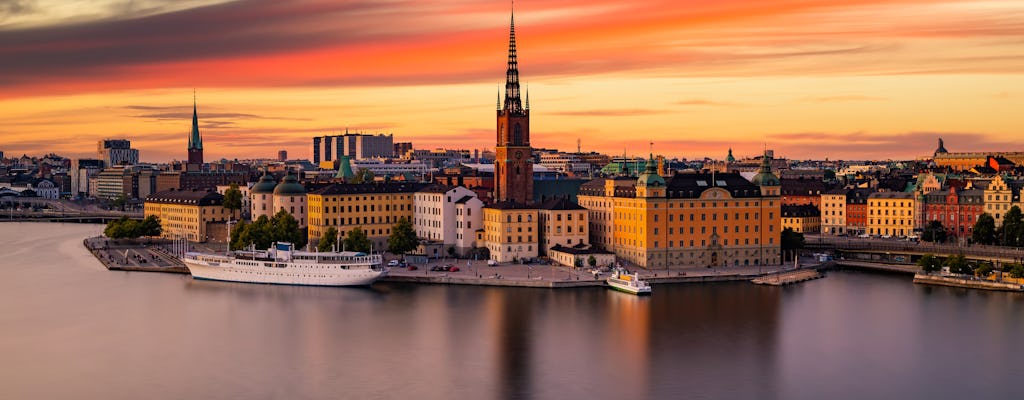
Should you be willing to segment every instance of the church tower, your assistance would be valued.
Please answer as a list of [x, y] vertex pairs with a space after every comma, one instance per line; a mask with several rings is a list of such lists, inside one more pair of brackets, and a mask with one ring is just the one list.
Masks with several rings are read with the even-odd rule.
[[203, 150], [202, 139], [199, 131], [197, 113], [196, 103], [194, 98], [194, 104], [192, 125], [187, 147], [188, 160], [187, 164], [188, 170], [201, 170], [203, 162]]
[[526, 96], [526, 107], [524, 108], [521, 101], [514, 27], [514, 13], [510, 25], [510, 34], [508, 60], [506, 75], [504, 106], [499, 103], [497, 114], [495, 177], [495, 190], [494, 197], [496, 201], [512, 201], [522, 204], [533, 203], [533, 176], [532, 149], [530, 143], [529, 103], [528, 92]]

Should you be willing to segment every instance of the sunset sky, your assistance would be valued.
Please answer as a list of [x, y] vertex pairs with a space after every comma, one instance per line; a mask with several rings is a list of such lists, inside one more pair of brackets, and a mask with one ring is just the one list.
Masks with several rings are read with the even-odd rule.
[[[860, 0], [519, 0], [514, 4], [520, 77], [530, 88], [532, 145], [574, 151], [579, 137], [584, 151], [645, 154], [652, 140], [657, 152], [672, 157], [723, 157], [730, 146], [738, 157], [757, 154], [765, 145], [787, 158], [909, 158], [932, 153], [940, 136], [950, 151], [1024, 149], [1024, 1]], [[311, 157], [311, 137], [339, 132], [394, 133], [396, 141], [412, 141], [416, 147], [493, 148], [497, 93], [504, 82], [510, 3], [500, 0], [219, 1], [215, 0], [0, 0], [0, 149], [8, 156], [53, 152], [72, 157], [94, 157], [98, 138], [129, 138], [147, 162], [184, 159], [195, 87], [206, 159], [272, 157], [283, 148], [294, 158]]]

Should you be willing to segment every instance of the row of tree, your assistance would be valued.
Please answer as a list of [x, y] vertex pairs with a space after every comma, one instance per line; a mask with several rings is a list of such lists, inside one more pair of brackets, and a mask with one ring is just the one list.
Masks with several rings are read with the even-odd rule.
[[[317, 246], [318, 251], [324, 252], [338, 250], [368, 252], [372, 251], [372, 244], [365, 232], [359, 226], [348, 231], [345, 238], [339, 241], [339, 232], [333, 227], [329, 227], [322, 236]], [[396, 254], [404, 254], [417, 248], [419, 241], [409, 219], [403, 217], [392, 227], [388, 242], [387, 251]]]
[[235, 250], [247, 248], [251, 246], [260, 250], [267, 249], [275, 242], [289, 242], [294, 244], [296, 248], [301, 248], [307, 244], [306, 229], [299, 229], [299, 222], [288, 212], [282, 210], [270, 218], [262, 215], [252, 222], [248, 223], [241, 221], [231, 229], [231, 248]]
[[124, 216], [116, 220], [110, 221], [104, 229], [104, 235], [112, 239], [121, 239], [128, 238], [133, 239], [145, 236], [149, 237], [161, 235], [162, 229], [159, 217], [151, 215], [140, 221], [128, 218]]
[[[973, 227], [970, 239], [974, 243], [986, 245], [997, 245], [1015, 247], [1024, 247], [1024, 217], [1019, 207], [1014, 206], [1005, 214], [1002, 226], [997, 228], [995, 218], [988, 213], [984, 213], [979, 216]], [[941, 221], [934, 220], [928, 222], [923, 229], [921, 240], [940, 243], [948, 241], [948, 235], [946, 229]]]
[[995, 225], [995, 219], [990, 215], [986, 213], [981, 215], [973, 228], [972, 239], [975, 243], [990, 245], [998, 245], [1016, 247], [1020, 247], [1024, 246], [1024, 217], [1019, 207], [1014, 206], [1004, 215], [1003, 224], [997, 229]]
[[[944, 267], [948, 268], [950, 273], [968, 275], [976, 275], [982, 277], [986, 277], [997, 270], [992, 263], [985, 261], [970, 261], [962, 254], [955, 255], [942, 259], [931, 254], [926, 254], [919, 259], [917, 265], [921, 267], [924, 272], [929, 273], [938, 272]], [[1007, 273], [1014, 278], [1024, 278], [1024, 265], [1017, 263], [1006, 263], [1001, 265], [1000, 271]]]

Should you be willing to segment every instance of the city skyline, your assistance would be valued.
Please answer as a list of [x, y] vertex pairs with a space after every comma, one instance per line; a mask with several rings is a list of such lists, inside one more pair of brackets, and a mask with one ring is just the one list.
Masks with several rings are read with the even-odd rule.
[[[535, 147], [575, 150], [578, 137], [585, 151], [642, 155], [653, 140], [657, 152], [670, 156], [723, 158], [730, 147], [738, 157], [758, 154], [766, 144], [786, 158], [900, 159], [930, 154], [938, 137], [944, 138], [950, 151], [1017, 150], [1014, 140], [1022, 124], [1012, 111], [1024, 104], [1023, 57], [1024, 5], [998, 1], [779, 1], [768, 5], [752, 1], [634, 3], [564, 0], [516, 2], [521, 71], [533, 92]], [[298, 159], [311, 157], [309, 138], [346, 130], [392, 134], [419, 147], [493, 148], [492, 104], [504, 79], [509, 3], [500, 1], [374, 2], [192, 2], [90, 2], [88, 7], [38, 1], [0, 8], [0, 48], [7, 56], [2, 59], [0, 150], [11, 156], [48, 150], [74, 156], [90, 156], [92, 145], [103, 138], [130, 138], [144, 161], [186, 160], [192, 88], [198, 89], [198, 113], [208, 159], [271, 157], [282, 148]]]

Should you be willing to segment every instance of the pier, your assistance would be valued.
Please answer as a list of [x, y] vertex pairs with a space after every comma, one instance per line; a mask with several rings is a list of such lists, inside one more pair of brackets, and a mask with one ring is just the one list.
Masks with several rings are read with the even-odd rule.
[[187, 267], [176, 257], [171, 254], [165, 247], [167, 241], [158, 239], [145, 239], [141, 241], [115, 241], [102, 237], [86, 238], [82, 243], [108, 270], [119, 271], [159, 272], [182, 274], [189, 274]]
[[806, 270], [799, 270], [784, 272], [776, 274], [772, 274], [756, 278], [750, 281], [756, 284], [779, 286], [787, 285], [815, 279], [822, 278], [823, 274], [813, 269]]
[[947, 276], [916, 273], [913, 282], [917, 284], [957, 287], [986, 290], [1024, 292], [1024, 286], [1014, 283], [998, 282], [979, 279], [973, 279], [955, 276]]

